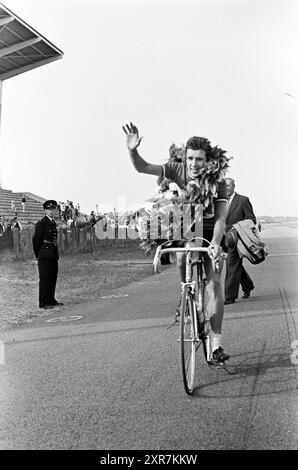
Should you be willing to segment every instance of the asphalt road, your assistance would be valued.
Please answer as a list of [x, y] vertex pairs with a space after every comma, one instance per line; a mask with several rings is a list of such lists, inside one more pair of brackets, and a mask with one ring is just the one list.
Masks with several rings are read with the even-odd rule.
[[4, 357], [0, 366], [0, 449], [153, 449], [157, 450], [246, 449], [298, 449], [298, 410], [297, 399], [298, 346], [297, 323], [298, 301], [297, 287], [298, 271], [298, 239], [269, 239], [270, 254], [265, 263], [258, 266], [245, 264], [256, 285], [251, 298], [226, 307], [223, 334], [225, 349], [231, 354], [228, 371], [210, 369], [200, 356], [194, 396], [190, 397], [185, 394], [182, 383], [177, 325], [169, 329], [179, 296], [179, 286], [175, 267], [124, 288], [110, 292], [117, 297], [107, 297], [70, 309], [66, 307], [45, 314], [29, 327], [15, 329], [4, 335]]

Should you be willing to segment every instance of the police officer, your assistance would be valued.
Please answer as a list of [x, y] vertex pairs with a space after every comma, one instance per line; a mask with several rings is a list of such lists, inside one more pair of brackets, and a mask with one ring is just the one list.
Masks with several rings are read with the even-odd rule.
[[63, 304], [56, 301], [55, 297], [55, 293], [58, 271], [58, 259], [59, 259], [57, 243], [57, 226], [53, 216], [54, 212], [57, 208], [57, 202], [53, 200], [47, 200], [43, 205], [45, 212], [45, 217], [35, 224], [35, 232], [33, 236], [33, 248], [35, 256], [38, 260], [39, 280], [39, 308], [50, 309]]

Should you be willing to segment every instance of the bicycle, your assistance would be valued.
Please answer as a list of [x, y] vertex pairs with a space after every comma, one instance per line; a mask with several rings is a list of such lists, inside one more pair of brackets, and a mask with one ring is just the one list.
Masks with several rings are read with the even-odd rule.
[[[164, 243], [157, 248], [153, 263], [155, 272], [160, 273], [160, 258], [163, 253], [172, 252], [182, 252], [186, 253], [186, 282], [181, 283], [181, 291], [180, 337], [178, 340], [181, 346], [181, 359], [183, 382], [186, 393], [191, 395], [194, 391], [194, 387], [196, 364], [196, 352], [202, 344], [205, 359], [208, 365], [213, 365], [212, 361], [211, 342], [211, 327], [205, 299], [206, 295], [206, 286], [207, 282], [205, 269], [204, 258], [208, 251], [207, 247], [191, 247], [191, 243], [197, 240], [210, 242], [201, 237], [196, 237], [186, 242], [186, 247], [172, 248], [162, 248], [167, 242]], [[193, 267], [197, 266], [197, 283], [193, 278]], [[213, 269], [218, 270], [219, 264], [213, 262]], [[193, 260], [192, 256], [193, 253], [198, 253], [198, 258]], [[222, 252], [221, 257], [226, 259], [226, 254]], [[220, 363], [219, 367], [224, 366], [224, 363]]]

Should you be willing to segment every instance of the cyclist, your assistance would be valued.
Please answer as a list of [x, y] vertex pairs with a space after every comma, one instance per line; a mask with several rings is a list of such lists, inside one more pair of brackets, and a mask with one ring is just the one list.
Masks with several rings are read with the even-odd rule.
[[[210, 199], [210, 203], [204, 208], [203, 215], [203, 237], [211, 242], [208, 249], [209, 256], [205, 257], [205, 263], [207, 282], [207, 307], [210, 313], [210, 320], [212, 332], [211, 338], [212, 358], [214, 363], [222, 363], [231, 357], [223, 351], [221, 343], [221, 336], [224, 308], [224, 299], [220, 281], [223, 264], [221, 256], [222, 251], [221, 244], [224, 233], [227, 201], [226, 188], [225, 181], [216, 183], [217, 196]], [[168, 162], [164, 165], [152, 164], [145, 161], [139, 154], [137, 149], [142, 139], [139, 135], [137, 127], [132, 123], [123, 127], [126, 137], [126, 141], [132, 163], [136, 170], [141, 173], [149, 174], [169, 179], [175, 182], [182, 190], [186, 190], [187, 184], [191, 181], [199, 181], [200, 172], [205, 168], [212, 151], [212, 147], [207, 139], [199, 137], [193, 137], [188, 140], [186, 146], [186, 163], [180, 162]], [[177, 253], [177, 263], [179, 270], [181, 282], [185, 282], [185, 255], [182, 253]], [[218, 263], [218, 269], [215, 271], [212, 264], [212, 258], [214, 263]]]

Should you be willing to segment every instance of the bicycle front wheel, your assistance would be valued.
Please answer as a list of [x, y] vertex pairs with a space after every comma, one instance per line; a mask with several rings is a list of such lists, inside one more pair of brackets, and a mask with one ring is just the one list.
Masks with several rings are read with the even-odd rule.
[[195, 370], [196, 348], [196, 336], [195, 319], [194, 315], [192, 293], [186, 292], [183, 297], [181, 307], [180, 330], [181, 358], [183, 381], [185, 390], [187, 394], [192, 394], [194, 387]]

